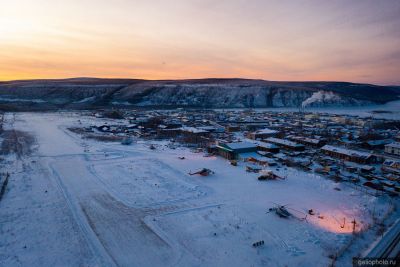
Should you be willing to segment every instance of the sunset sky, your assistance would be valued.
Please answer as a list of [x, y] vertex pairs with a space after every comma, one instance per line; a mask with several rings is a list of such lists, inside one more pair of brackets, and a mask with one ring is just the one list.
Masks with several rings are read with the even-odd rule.
[[400, 0], [345, 0], [341, 1], [271, 0], [112, 0], [0, 0], [0, 80], [77, 77], [112, 77], [162, 79], [217, 77], [240, 77], [273, 80], [328, 80], [362, 82], [381, 84], [400, 84]]

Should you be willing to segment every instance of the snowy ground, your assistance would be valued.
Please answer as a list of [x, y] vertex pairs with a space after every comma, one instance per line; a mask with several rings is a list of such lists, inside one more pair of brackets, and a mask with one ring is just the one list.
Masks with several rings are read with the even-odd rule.
[[[246, 163], [240, 162], [238, 167], [231, 166], [225, 159], [214, 157], [203, 157], [203, 153], [193, 153], [184, 148], [168, 149], [163, 141], [156, 144], [157, 150], [150, 150], [148, 142], [140, 141], [130, 146], [83, 139], [65, 129], [71, 126], [94, 123], [93, 118], [83, 117], [73, 113], [21, 113], [6, 115], [6, 127], [29, 132], [36, 138], [37, 146], [33, 154], [18, 160], [10, 156], [3, 169], [12, 173], [8, 189], [0, 204], [0, 266], [327, 266], [332, 262], [329, 257], [347, 244], [352, 236], [352, 219], [357, 221], [357, 232], [372, 223], [372, 212], [378, 217], [384, 216], [391, 207], [385, 199], [379, 199], [325, 179], [319, 176], [292, 169], [273, 170], [288, 179], [281, 181], [257, 181], [257, 175], [245, 172]], [[274, 213], [266, 213], [275, 203], [288, 204], [295, 217], [283, 220]], [[188, 172], [204, 168], [212, 169], [216, 174], [207, 177], [189, 176]], [[310, 207], [322, 217], [308, 216], [306, 221], [301, 219]], [[257, 248], [252, 247], [253, 243], [264, 239], [265, 244]], [[360, 247], [360, 252], [366, 248]]]

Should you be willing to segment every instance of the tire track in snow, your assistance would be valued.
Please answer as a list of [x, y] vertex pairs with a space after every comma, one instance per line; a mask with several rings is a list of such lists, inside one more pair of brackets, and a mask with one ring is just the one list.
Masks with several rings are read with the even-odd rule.
[[91, 227], [82, 211], [80, 204], [76, 201], [68, 191], [61, 178], [57, 172], [52, 165], [52, 163], [45, 162], [53, 175], [56, 179], [56, 183], [63, 195], [72, 213], [73, 217], [81, 230], [82, 233], [93, 253], [100, 266], [118, 266], [115, 262], [110, 256], [105, 249]]

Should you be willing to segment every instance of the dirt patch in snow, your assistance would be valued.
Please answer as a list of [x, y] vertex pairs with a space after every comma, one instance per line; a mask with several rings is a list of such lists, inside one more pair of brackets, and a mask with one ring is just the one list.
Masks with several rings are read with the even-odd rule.
[[31, 135], [29, 133], [17, 130], [7, 130], [2, 133], [3, 142], [1, 143], [0, 150], [0, 154], [6, 155], [9, 154], [14, 153], [19, 157], [31, 154], [32, 150], [32, 147], [35, 142], [35, 138]]

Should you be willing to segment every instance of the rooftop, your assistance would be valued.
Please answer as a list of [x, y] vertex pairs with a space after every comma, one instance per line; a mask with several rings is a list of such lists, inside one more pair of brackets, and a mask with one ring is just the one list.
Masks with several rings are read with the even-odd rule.
[[262, 129], [255, 132], [258, 134], [274, 134], [278, 133], [278, 131], [266, 128], [264, 129]]
[[318, 145], [321, 141], [320, 139], [308, 138], [309, 137], [296, 136], [292, 136], [290, 137], [292, 140], [303, 141], [309, 143], [315, 144]]
[[259, 141], [258, 144], [260, 147], [271, 148], [278, 148], [275, 144], [263, 142]]
[[229, 147], [231, 149], [240, 149], [251, 148], [255, 148], [258, 146], [254, 144], [249, 142], [236, 142], [234, 143], [226, 143], [225, 146]]
[[361, 151], [355, 150], [339, 147], [337, 147], [329, 145], [325, 145], [320, 149], [324, 150], [338, 153], [350, 156], [355, 156], [363, 158], [367, 158], [373, 155], [369, 153]]
[[181, 130], [186, 132], [197, 133], [207, 133], [208, 131], [200, 129], [193, 127], [188, 127], [184, 126], [186, 127], [181, 127]]
[[296, 147], [305, 147], [301, 144], [299, 144], [288, 140], [282, 139], [271, 137], [269, 138], [267, 138], [266, 141], [287, 146]]
[[400, 150], [400, 142], [394, 142], [392, 143], [388, 144], [384, 147], [388, 146], [389, 147], [399, 148]]

